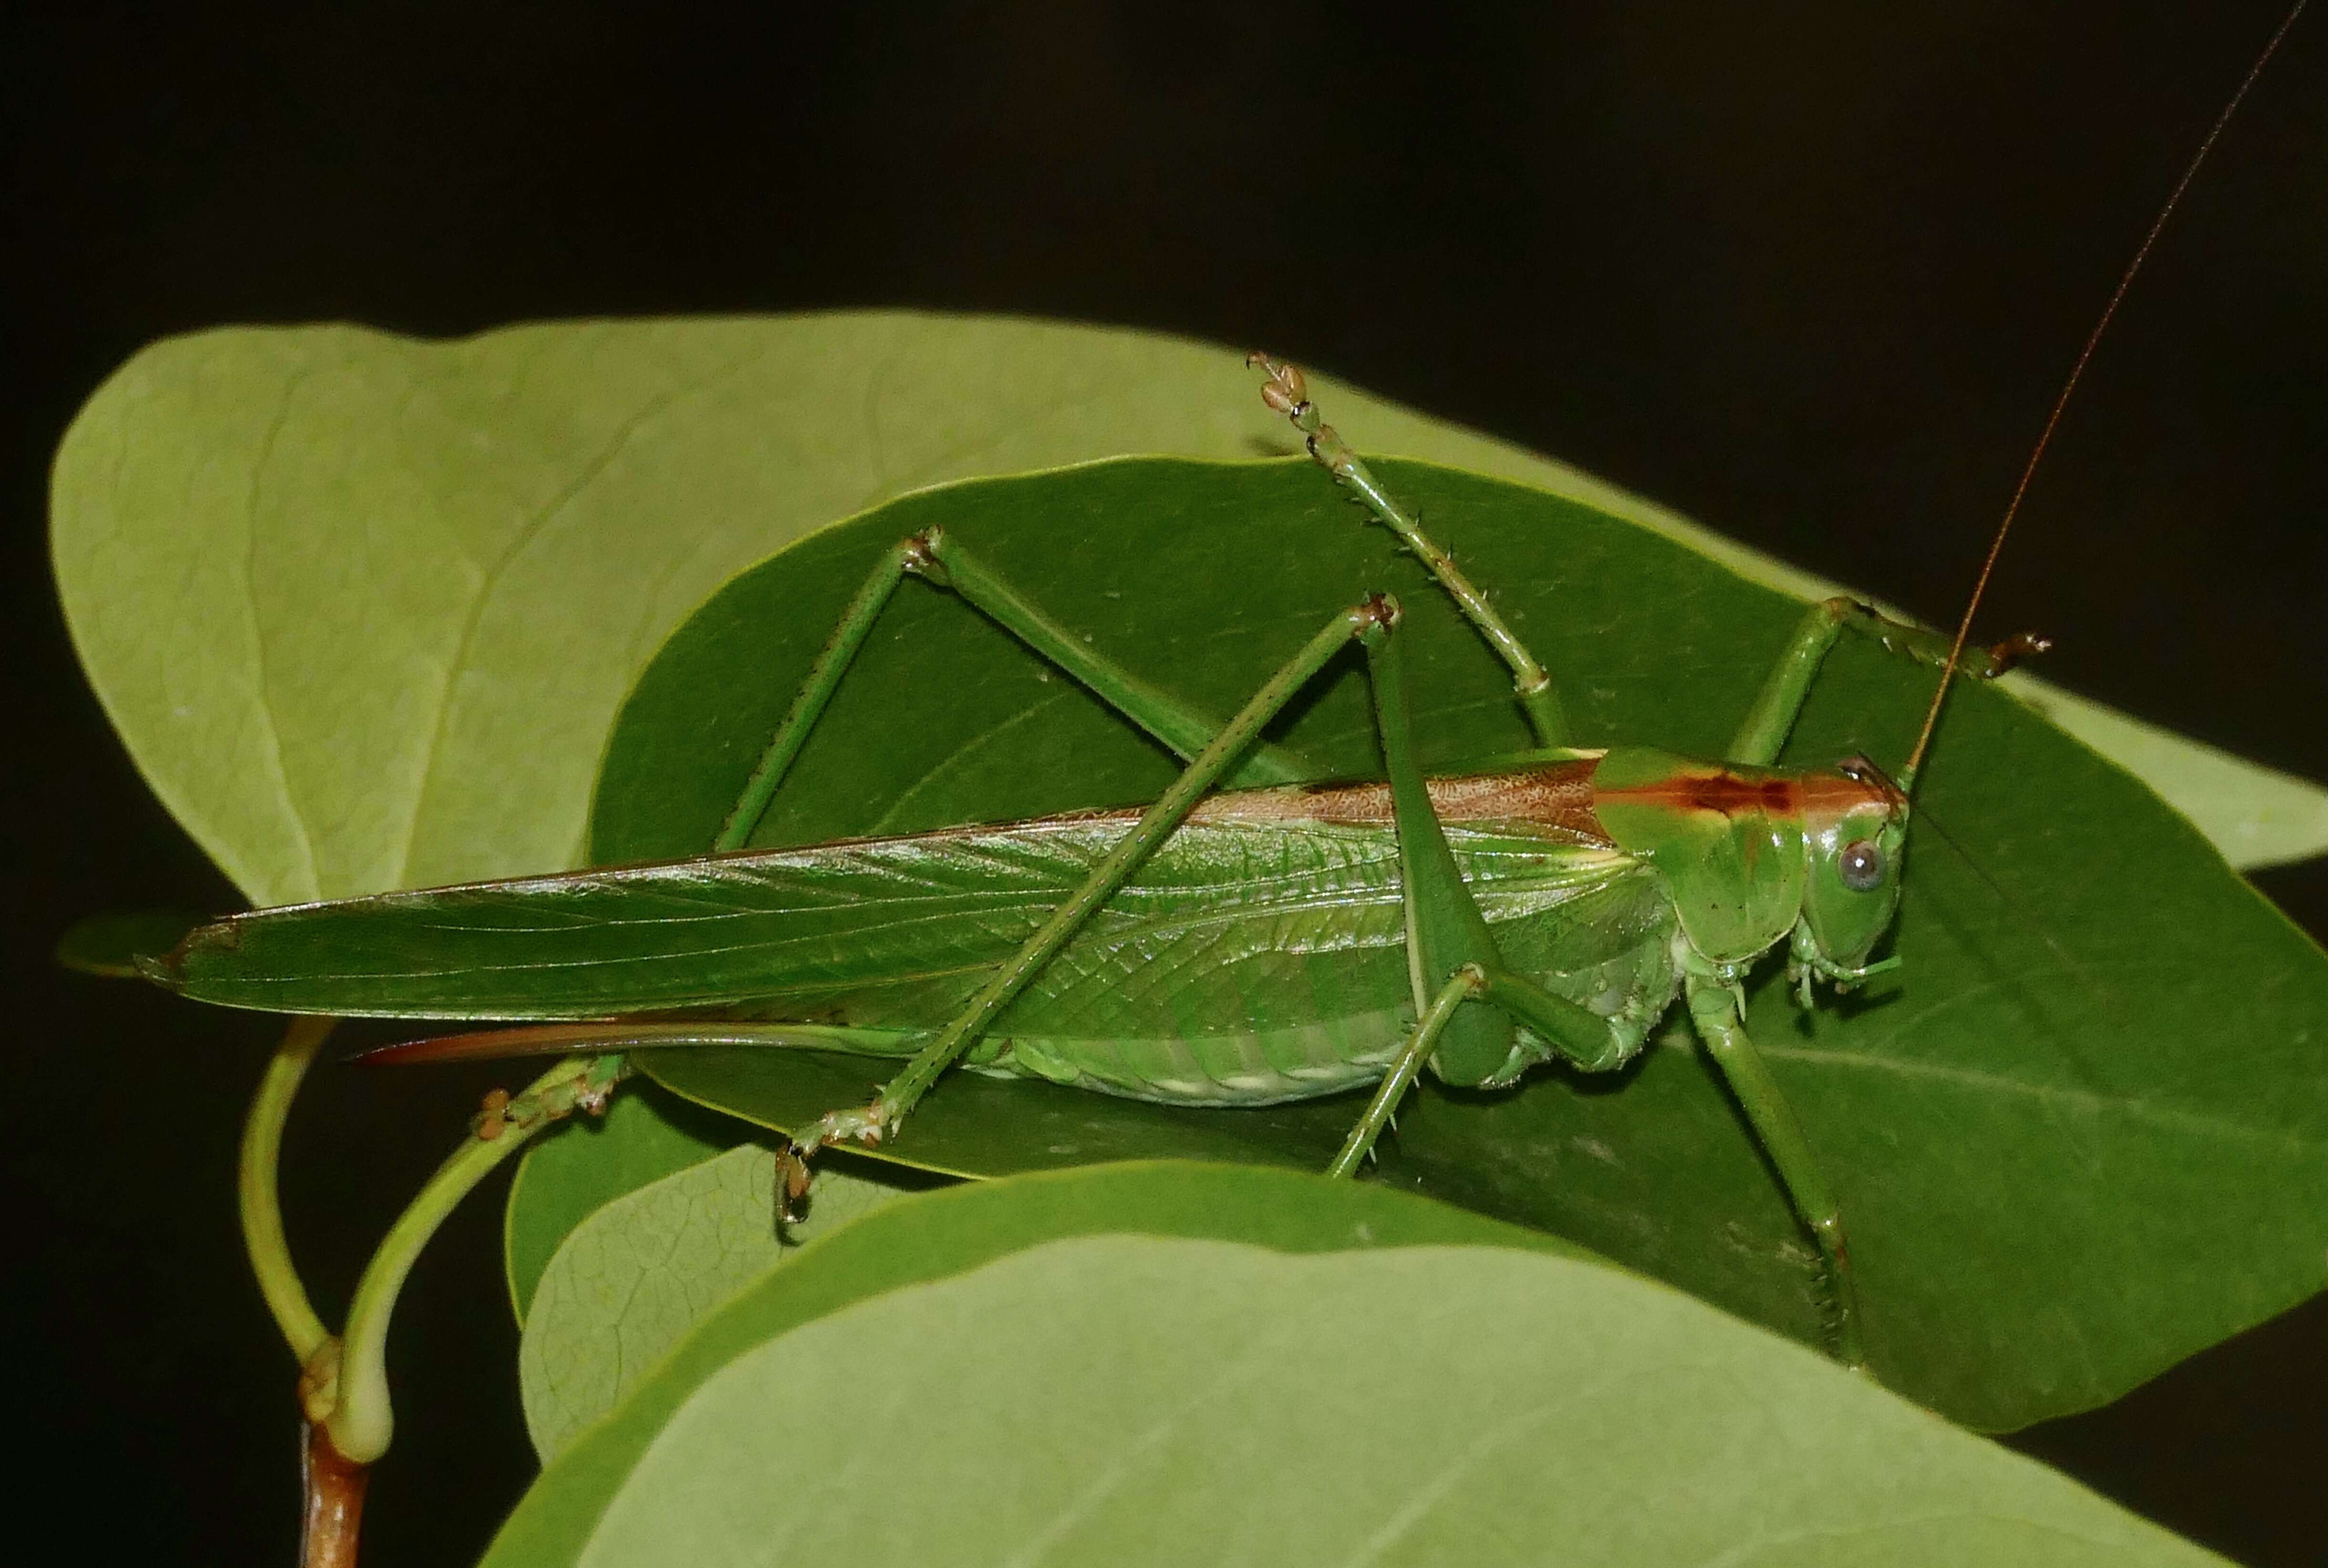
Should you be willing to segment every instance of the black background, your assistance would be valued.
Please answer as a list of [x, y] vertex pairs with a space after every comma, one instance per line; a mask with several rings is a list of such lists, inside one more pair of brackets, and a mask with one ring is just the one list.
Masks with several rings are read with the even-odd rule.
[[[5, 294], [6, 623], [17, 762], [7, 769], [10, 832], [7, 1384], [23, 1402], [15, 1527], [125, 1560], [288, 1562], [293, 1536], [291, 1369], [242, 1272], [229, 1197], [238, 1116], [269, 1038], [258, 1025], [52, 973], [45, 950], [66, 918], [106, 906], [237, 902], [138, 783], [71, 662], [42, 555], [47, 456], [80, 400], [127, 354], [157, 335], [219, 323], [352, 319], [431, 335], [559, 315], [902, 305], [1080, 317], [1275, 347], [1407, 402], [1561, 455], [1783, 556], [1947, 622], [2065, 365], [2181, 164], [2276, 20], [2276, 4], [1572, 5], [1368, 23], [1304, 6], [776, 7], [741, 28], [711, 14], [581, 7], [12, 7], [0, 30], [13, 280]], [[2301, 23], [2139, 283], [2036, 490], [1984, 625], [2052, 630], [2056, 681], [2286, 769], [2327, 779], [2328, 14]], [[2137, 1509], [2253, 1563], [2320, 1563], [2328, 1533], [2328, 1315], [2318, 1300], [2120, 1402], [2015, 1441]], [[423, 1263], [394, 1342], [404, 1422], [372, 1488], [371, 1563], [465, 1561], [528, 1477], [490, 1197], [473, 1202]], [[293, 1239], [330, 1318], [380, 1225], [436, 1159], [483, 1080], [324, 1074], [300, 1105], [289, 1146]], [[2257, 879], [2316, 936], [2328, 929], [2328, 874], [2298, 868]]]

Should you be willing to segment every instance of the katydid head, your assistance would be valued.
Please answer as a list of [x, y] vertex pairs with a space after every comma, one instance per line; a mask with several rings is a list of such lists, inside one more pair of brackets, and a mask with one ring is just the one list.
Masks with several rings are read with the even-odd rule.
[[1814, 974], [1842, 984], [1851, 984], [1895, 965], [1897, 958], [1871, 965], [1868, 957], [1893, 922], [1899, 899], [1909, 807], [1908, 796], [1871, 761], [1856, 756], [1838, 764], [1833, 772], [1807, 775], [1803, 779], [1803, 842], [1808, 867], [1798, 920], [1792, 934], [1791, 956], [1804, 988]]

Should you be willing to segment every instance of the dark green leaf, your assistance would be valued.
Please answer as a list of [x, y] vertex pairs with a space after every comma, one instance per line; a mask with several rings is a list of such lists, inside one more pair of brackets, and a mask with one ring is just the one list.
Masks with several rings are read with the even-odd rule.
[[[2000, 1429], [2108, 1400], [2180, 1358], [2320, 1289], [2328, 1220], [2328, 959], [2226, 869], [2203, 839], [2131, 778], [1993, 689], [1966, 687], [1953, 702], [1921, 793], [1899, 946], [1906, 969], [1872, 993], [1802, 1019], [1767, 972], [1750, 1019], [1845, 1204], [1878, 1368], [1892, 1385], [1970, 1424]], [[941, 522], [1103, 653], [1225, 715], [1334, 609], [1386, 587], [1409, 605], [1422, 748], [1441, 768], [1525, 744], [1501, 669], [1427, 582], [1314, 468], [1144, 460], [922, 493], [817, 535], [731, 584], [681, 629], [640, 681], [608, 750], [594, 818], [593, 858], [607, 861], [691, 853], [709, 840], [829, 627], [881, 548]], [[1544, 1073], [1506, 1095], [1427, 1094], [1401, 1121], [1380, 1178], [1559, 1233], [1803, 1339], [1817, 1335], [1815, 1259], [1716, 1081], [1678, 1028], [1633, 1069], [1608, 1081]], [[1143, 801], [1172, 776], [1169, 757], [955, 601], [909, 582], [811, 743], [758, 841], [796, 842]], [[1544, 493], [1422, 465], [1383, 465], [1560, 677], [1582, 738], [1718, 754], [1800, 607], [1657, 536]], [[979, 1175], [1151, 1153], [1319, 1164], [1356, 1112], [1353, 1101], [1253, 1112], [1183, 1112], [960, 1075], [940, 1087], [893, 1148], [901, 1160]], [[729, 1052], [646, 1054], [647, 1070], [689, 1096], [779, 1127], [864, 1098], [879, 1069], [849, 1059]], [[1931, 673], [1848, 638], [1823, 676], [1789, 757], [1902, 756], [1929, 693]], [[1375, 766], [1361, 677], [1347, 669], [1288, 725], [1284, 737], [1347, 775]]]

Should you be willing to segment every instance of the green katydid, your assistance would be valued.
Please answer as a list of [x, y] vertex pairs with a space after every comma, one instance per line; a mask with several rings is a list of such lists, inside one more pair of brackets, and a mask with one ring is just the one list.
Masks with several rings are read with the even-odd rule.
[[[1680, 997], [1826, 1260], [1838, 1352], [1862, 1357], [1841, 1217], [1797, 1122], [1743, 1032], [1736, 991], [1744, 970], [1782, 940], [1805, 997], [1816, 978], [1849, 987], [1868, 975], [1898, 899], [1908, 795], [1870, 762], [1806, 773], [1770, 767], [1829, 646], [1854, 623], [1941, 667], [1954, 662], [1946, 641], [1838, 598], [1810, 610], [1721, 762], [1701, 763], [1642, 747], [1571, 748], [1550, 680], [1487, 602], [1319, 417], [1293, 368], [1266, 360], [1265, 395], [1306, 434], [1319, 460], [1403, 536], [1509, 664], [1540, 748], [1478, 774], [1425, 782], [1413, 752], [1394, 604], [1378, 596], [1334, 616], [1224, 726], [1082, 648], [949, 535], [930, 530], [889, 551], [847, 612], [709, 859], [258, 912], [202, 927], [150, 972], [199, 1000], [280, 1010], [400, 1017], [571, 1020], [408, 1048], [408, 1056], [761, 1042], [909, 1058], [871, 1108], [839, 1110], [800, 1135], [803, 1149], [894, 1136], [918, 1097], [953, 1063], [1168, 1103], [1259, 1105], [1378, 1084], [1332, 1168], [1354, 1171], [1422, 1066], [1455, 1085], [1497, 1087], [1554, 1058], [1590, 1072], [1622, 1066]], [[1178, 782], [1150, 807], [772, 851], [740, 850], [896, 588], [909, 573], [953, 588], [1190, 762]], [[1253, 741], [1287, 702], [1354, 641], [1365, 649], [1387, 784], [1303, 785], [1301, 761]], [[1212, 794], [1249, 751], [1244, 777], [1281, 782]]]
[[[1848, 624], [1950, 671], [1962, 648], [1836, 600], [1810, 612], [1721, 761], [1705, 764], [1640, 748], [1571, 749], [1548, 675], [1316, 415], [1292, 371], [1271, 362], [1271, 398], [1310, 437], [1313, 453], [1414, 549], [1507, 662], [1542, 747], [1481, 774], [1426, 783], [1413, 753], [1393, 604], [1371, 600], [1334, 617], [1225, 727], [1076, 646], [957, 540], [926, 534], [902, 542], [848, 613], [711, 859], [260, 912], [204, 927], [153, 972], [192, 996], [276, 1009], [391, 1016], [577, 1021], [472, 1038], [450, 1050], [628, 1049], [658, 1044], [765, 1043], [905, 1057], [909, 1063], [869, 1108], [838, 1110], [802, 1135], [805, 1146], [886, 1138], [953, 1063], [1159, 1100], [1252, 1105], [1380, 1083], [1334, 1165], [1355, 1168], [1424, 1065], [1450, 1083], [1494, 1087], [1555, 1057], [1589, 1071], [1620, 1066], [1679, 996], [1826, 1259], [1841, 1353], [1860, 1356], [1842, 1222], [1807, 1143], [1741, 1028], [1735, 989], [1745, 968], [1782, 940], [1801, 987], [1863, 979], [1897, 902], [1908, 798], [1922, 742], [1896, 784], [1863, 760], [1809, 773], [1769, 767], [1827, 650]], [[953, 587], [1191, 763], [1179, 783], [1149, 811], [950, 830], [898, 840], [736, 854], [898, 582], [908, 573]], [[1272, 716], [1352, 640], [1366, 646], [1388, 784], [1305, 791], [1300, 758], [1251, 745]], [[1116, 986], [1127, 962], [1197, 919], [1243, 942], [1235, 961], [1202, 971], [1214, 1014], [1195, 1018], [1195, 986]], [[1238, 781], [1286, 780], [1275, 789], [1206, 797], [1244, 762]], [[911, 887], [913, 928], [898, 929], [900, 887]]]

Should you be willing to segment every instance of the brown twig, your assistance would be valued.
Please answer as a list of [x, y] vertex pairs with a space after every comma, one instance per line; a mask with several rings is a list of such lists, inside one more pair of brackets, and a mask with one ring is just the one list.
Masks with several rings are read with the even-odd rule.
[[324, 1424], [306, 1425], [302, 1457], [303, 1522], [301, 1568], [356, 1568], [361, 1513], [370, 1468], [344, 1459], [333, 1445]]

